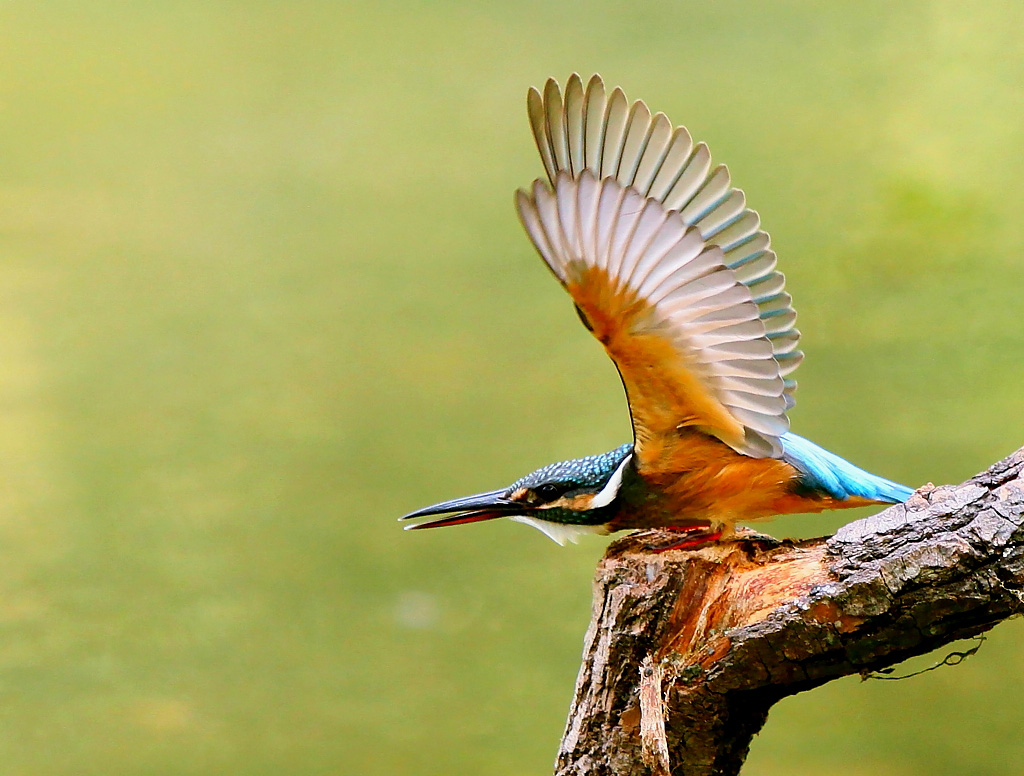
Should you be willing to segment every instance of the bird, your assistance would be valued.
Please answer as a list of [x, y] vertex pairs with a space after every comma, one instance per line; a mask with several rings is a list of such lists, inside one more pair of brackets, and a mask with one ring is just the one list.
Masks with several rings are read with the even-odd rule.
[[554, 78], [527, 93], [527, 116], [547, 175], [514, 195], [519, 218], [539, 255], [570, 296], [581, 322], [606, 349], [621, 378], [632, 422], [633, 440], [605, 453], [549, 464], [497, 490], [441, 502], [406, 514], [400, 520], [431, 518], [405, 527], [416, 530], [506, 518], [535, 527], [561, 545], [585, 535], [637, 529], [670, 531], [670, 548], [696, 547], [734, 537], [736, 524], [779, 515], [904, 502], [914, 490], [868, 472], [789, 430], [788, 410], [793, 407], [796, 384], [791, 375], [802, 360], [795, 313], [768, 236], [723, 164], [713, 167], [708, 146], [641, 101], [630, 102], [620, 87], [609, 91], [598, 74], [584, 81], [575, 72], [562, 89]]

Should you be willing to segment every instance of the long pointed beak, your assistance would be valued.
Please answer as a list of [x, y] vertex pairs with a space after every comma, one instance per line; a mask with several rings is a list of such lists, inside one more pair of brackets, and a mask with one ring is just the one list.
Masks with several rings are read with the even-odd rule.
[[500, 518], [506, 516], [506, 512], [499, 512], [490, 510], [475, 511], [458, 513], [425, 521], [420, 523], [409, 524], [404, 527], [405, 530], [414, 530], [472, 523]]
[[509, 500], [504, 497], [506, 491], [502, 489], [446, 501], [414, 511], [403, 516], [398, 520], [405, 520], [435, 515], [462, 512], [480, 511], [485, 512], [497, 512], [496, 517], [508, 513], [519, 511], [523, 508], [522, 504]]

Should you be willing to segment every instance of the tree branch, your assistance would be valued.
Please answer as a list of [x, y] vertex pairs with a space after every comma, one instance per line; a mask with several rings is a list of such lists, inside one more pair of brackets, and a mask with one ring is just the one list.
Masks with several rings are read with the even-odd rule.
[[958, 639], [976, 636], [1024, 608], [1024, 448], [960, 486], [924, 487], [907, 502], [841, 528], [834, 536], [784, 543], [755, 535], [698, 549], [651, 553], [646, 546], [651, 534], [633, 534], [610, 545], [596, 572], [593, 614], [569, 719], [556, 764], [556, 776], [618, 776], [640, 774], [701, 776], [737, 774], [772, 705], [780, 699], [846, 675], [878, 671]]

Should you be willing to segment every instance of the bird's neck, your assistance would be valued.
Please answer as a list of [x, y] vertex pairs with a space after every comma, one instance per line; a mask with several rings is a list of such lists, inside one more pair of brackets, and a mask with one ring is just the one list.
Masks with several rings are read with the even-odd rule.
[[640, 475], [636, 465], [635, 459], [631, 459], [624, 471], [621, 485], [614, 503], [615, 509], [614, 518], [626, 514], [644, 513], [658, 508], [662, 499], [661, 494], [658, 489], [654, 488]]

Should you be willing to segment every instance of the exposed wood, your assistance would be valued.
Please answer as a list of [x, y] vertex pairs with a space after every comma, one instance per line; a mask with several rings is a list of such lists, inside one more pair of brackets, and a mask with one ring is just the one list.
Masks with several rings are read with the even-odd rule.
[[1024, 609], [1024, 448], [960, 486], [924, 487], [907, 502], [841, 528], [834, 536], [784, 543], [755, 535], [696, 549], [650, 553], [651, 533], [634, 533], [610, 545], [596, 572], [593, 616], [587, 635], [575, 696], [556, 765], [556, 776], [617, 776], [643, 774], [701, 776], [737, 774], [772, 705], [784, 697], [846, 675], [880, 670], [954, 641], [976, 635]]

